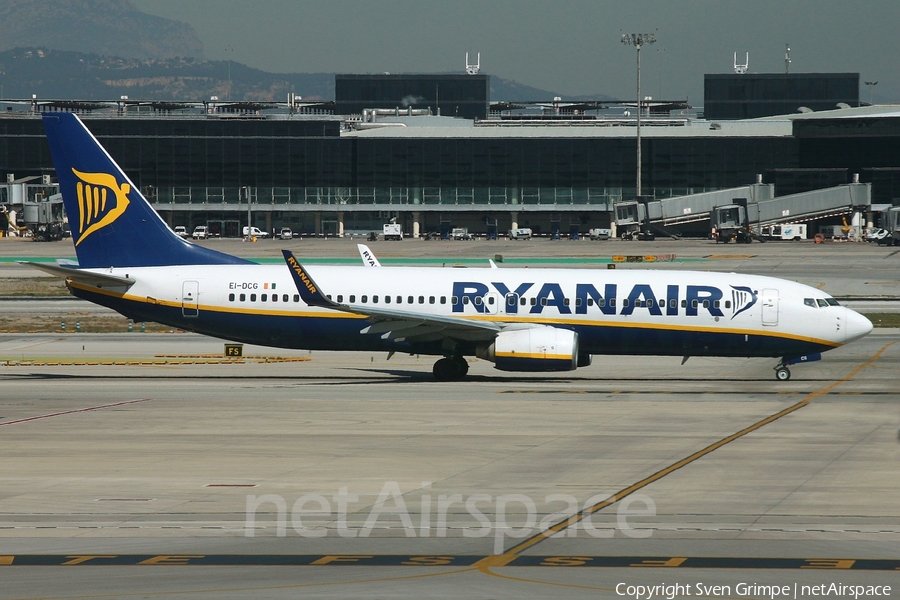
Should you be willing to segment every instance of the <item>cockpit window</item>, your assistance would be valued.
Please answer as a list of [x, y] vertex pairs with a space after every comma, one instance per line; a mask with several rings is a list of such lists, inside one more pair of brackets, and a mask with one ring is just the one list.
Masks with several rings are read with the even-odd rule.
[[826, 298], [826, 301], [829, 306], [840, 306], [839, 302], [833, 298], [829, 297], [830, 298]]
[[814, 299], [810, 298], [804, 298], [804, 305], [807, 306], [815, 308], [816, 307], [816, 303]]
[[826, 307], [828, 306], [828, 302], [824, 299], [817, 299], [818, 306], [821, 307]]

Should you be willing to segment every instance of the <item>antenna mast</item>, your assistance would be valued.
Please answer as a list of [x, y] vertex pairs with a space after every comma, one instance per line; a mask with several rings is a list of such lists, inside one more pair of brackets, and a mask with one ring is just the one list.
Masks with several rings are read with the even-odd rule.
[[749, 52], [745, 53], [745, 60], [743, 64], [737, 64], [737, 54], [735, 51], [734, 56], [733, 66], [735, 74], [746, 74], [748, 70], [749, 62]]
[[467, 51], [466, 56], [466, 73], [470, 75], [477, 75], [480, 71], [480, 51], [477, 55], [477, 60], [475, 64], [469, 64], [469, 54]]

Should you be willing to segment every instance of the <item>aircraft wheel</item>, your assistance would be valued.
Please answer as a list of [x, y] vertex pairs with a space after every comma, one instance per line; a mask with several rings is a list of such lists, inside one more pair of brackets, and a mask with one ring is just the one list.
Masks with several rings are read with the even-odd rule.
[[468, 364], [463, 357], [457, 357], [449, 358], [445, 357], [438, 360], [433, 367], [433, 375], [437, 381], [454, 381], [463, 379], [468, 371]]
[[790, 379], [791, 375], [790, 370], [786, 367], [780, 367], [776, 369], [776, 379], [780, 381], [786, 381]]
[[453, 357], [452, 361], [454, 365], [454, 379], [462, 379], [467, 375], [469, 368], [468, 362], [461, 356]]

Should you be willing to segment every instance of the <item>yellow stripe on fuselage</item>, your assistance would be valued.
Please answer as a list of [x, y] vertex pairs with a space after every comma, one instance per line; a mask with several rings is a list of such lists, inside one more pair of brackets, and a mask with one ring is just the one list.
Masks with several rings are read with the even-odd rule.
[[[793, 340], [817, 344], [834, 348], [840, 347], [842, 343], [774, 330], [718, 327], [664, 323], [635, 322], [627, 319], [611, 320], [574, 319], [520, 316], [510, 320], [509, 315], [458, 315], [459, 319], [477, 320], [500, 323], [526, 323], [536, 325], [574, 327], [608, 327], [651, 330], [742, 335]], [[197, 305], [196, 310], [231, 314], [235, 314], [344, 319], [366, 319], [367, 316], [328, 310], [306, 311], [259, 309], [237, 306]], [[88, 292], [117, 298], [137, 303], [178, 308], [183, 306], [181, 302], [163, 300], [116, 292], [70, 281], [69, 286]]]

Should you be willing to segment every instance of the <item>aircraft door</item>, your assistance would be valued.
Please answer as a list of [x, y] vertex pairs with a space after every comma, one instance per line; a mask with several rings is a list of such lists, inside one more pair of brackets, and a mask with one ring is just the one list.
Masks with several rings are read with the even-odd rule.
[[764, 289], [762, 292], [761, 304], [762, 308], [761, 311], [762, 325], [767, 326], [774, 326], [778, 325], [779, 313], [779, 295], [778, 290], [772, 289]]
[[182, 313], [184, 317], [199, 317], [198, 305], [199, 295], [199, 281], [184, 281], [182, 293]]
[[503, 310], [502, 301], [500, 295], [496, 293], [486, 293], [483, 300], [486, 314], [498, 314]]

